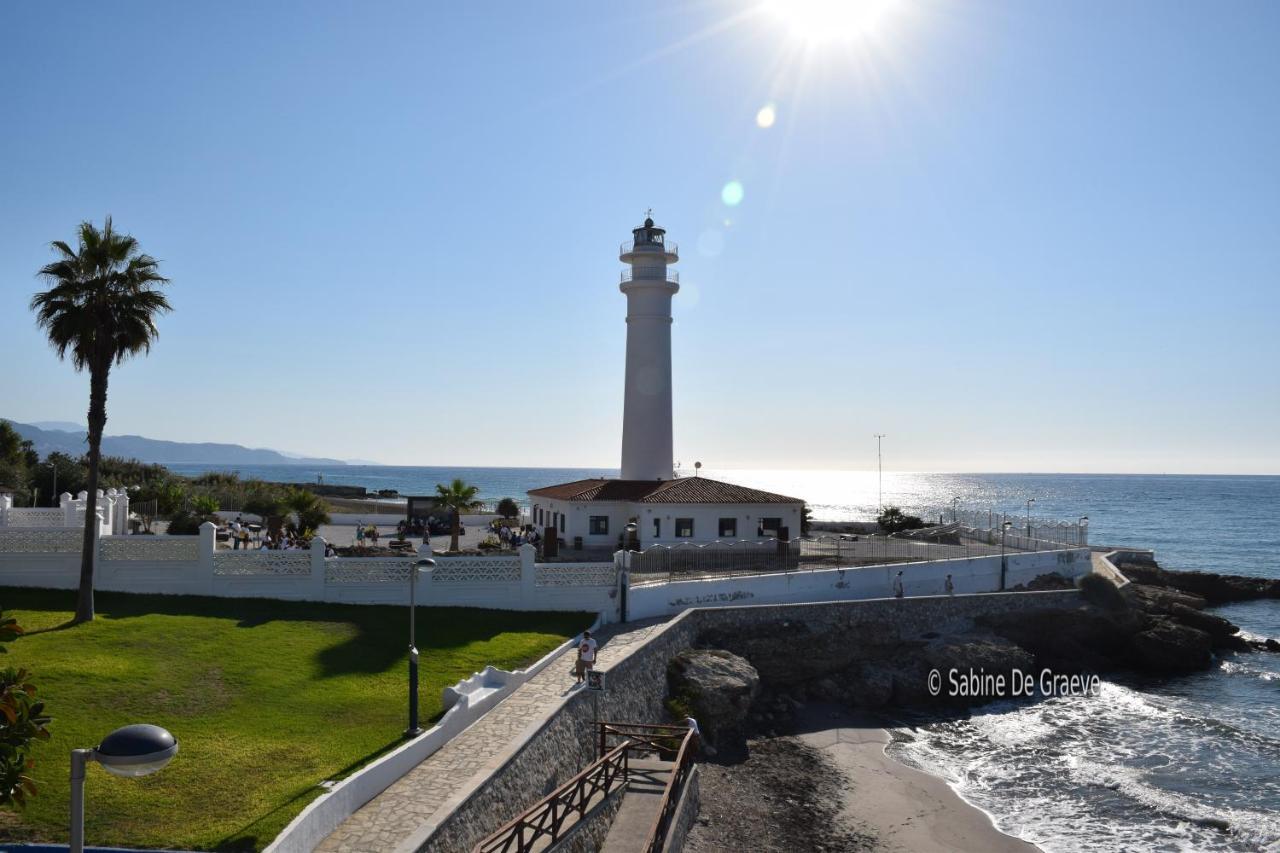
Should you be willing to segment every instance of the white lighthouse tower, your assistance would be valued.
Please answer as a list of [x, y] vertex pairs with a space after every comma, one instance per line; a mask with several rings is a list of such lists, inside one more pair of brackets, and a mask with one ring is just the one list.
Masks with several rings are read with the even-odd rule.
[[665, 242], [665, 230], [655, 226], [652, 218], [647, 218], [642, 226], [633, 230], [633, 239], [620, 247], [620, 260], [631, 267], [622, 272], [620, 289], [627, 297], [627, 333], [621, 475], [622, 480], [668, 480], [673, 477], [672, 362], [671, 350], [672, 296], [679, 290], [678, 273], [667, 266], [678, 261], [677, 245]]

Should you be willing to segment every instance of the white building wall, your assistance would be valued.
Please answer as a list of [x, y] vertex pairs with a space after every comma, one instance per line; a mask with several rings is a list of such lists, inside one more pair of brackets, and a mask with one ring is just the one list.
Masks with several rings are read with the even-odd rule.
[[[636, 518], [641, 547], [657, 544], [675, 545], [685, 543], [702, 544], [719, 540], [719, 519], [732, 517], [738, 521], [735, 539], [758, 539], [758, 525], [761, 518], [777, 518], [788, 528], [792, 540], [801, 536], [801, 503], [761, 504], [668, 504], [664, 503], [564, 501], [530, 495], [531, 507], [542, 509], [544, 521], [537, 525], [540, 532], [560, 513], [565, 517], [564, 532], [559, 535], [571, 547], [575, 537], [582, 536], [585, 545], [615, 547], [629, 520]], [[609, 532], [605, 535], [589, 534], [589, 518], [600, 515], [609, 517]], [[676, 538], [676, 521], [680, 518], [693, 518], [695, 534], [690, 538]], [[660, 520], [660, 535], [655, 538], [653, 522], [655, 518]]]

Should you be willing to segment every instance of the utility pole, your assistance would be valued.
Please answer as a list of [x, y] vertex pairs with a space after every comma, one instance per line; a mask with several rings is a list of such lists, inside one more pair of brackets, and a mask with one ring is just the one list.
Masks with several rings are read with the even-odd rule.
[[887, 434], [875, 434], [877, 441], [878, 475], [878, 499], [880, 511], [883, 513], [884, 508], [883, 501], [882, 479], [883, 473], [881, 445], [881, 440]]

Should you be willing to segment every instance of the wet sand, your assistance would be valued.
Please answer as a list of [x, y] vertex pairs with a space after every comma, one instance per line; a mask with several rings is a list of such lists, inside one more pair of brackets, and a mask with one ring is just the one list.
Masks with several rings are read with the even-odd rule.
[[969, 851], [976, 853], [1034, 853], [1039, 847], [1000, 832], [985, 812], [965, 802], [941, 779], [902, 764], [884, 753], [890, 738], [889, 732], [837, 705], [813, 703], [798, 711], [796, 738], [818, 750], [848, 777], [841, 816], [847, 822], [865, 827], [876, 837], [878, 849], [919, 853]]

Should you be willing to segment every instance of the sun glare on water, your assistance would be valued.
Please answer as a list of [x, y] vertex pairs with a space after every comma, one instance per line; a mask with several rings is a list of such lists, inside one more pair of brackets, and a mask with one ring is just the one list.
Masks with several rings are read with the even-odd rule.
[[792, 35], [811, 43], [855, 40], [874, 35], [901, 0], [766, 0], [763, 7], [791, 30]]

